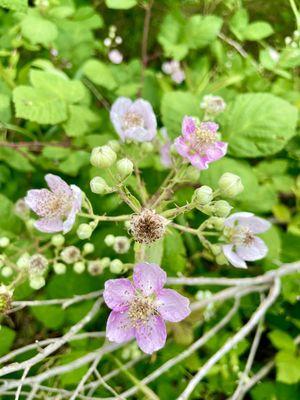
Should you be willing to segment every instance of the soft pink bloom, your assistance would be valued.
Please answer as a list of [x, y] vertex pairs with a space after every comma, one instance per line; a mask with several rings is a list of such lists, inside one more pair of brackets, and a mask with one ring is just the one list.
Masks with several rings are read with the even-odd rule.
[[231, 243], [222, 246], [224, 255], [232, 265], [238, 268], [247, 268], [247, 265], [245, 261], [255, 261], [264, 258], [268, 251], [268, 249], [263, 240], [254, 235], [267, 231], [270, 228], [271, 224], [267, 221], [261, 218], [254, 216], [254, 214], [246, 212], [239, 212], [232, 215], [225, 220], [225, 233]]
[[147, 100], [139, 99], [133, 102], [129, 98], [119, 97], [112, 105], [110, 113], [110, 118], [115, 129], [118, 134], [123, 141], [130, 140], [141, 142], [151, 141], [155, 137], [157, 130], [157, 121], [152, 106]]
[[221, 158], [226, 154], [227, 148], [227, 143], [218, 140], [218, 124], [211, 122], [201, 122], [196, 118], [188, 116], [185, 116], [182, 125], [182, 135], [175, 139], [175, 147], [178, 153], [187, 160], [194, 166], [200, 170], [206, 169], [208, 168], [208, 164]]
[[162, 348], [165, 344], [167, 334], [164, 320], [172, 322], [178, 322], [190, 315], [189, 300], [174, 290], [163, 288], [167, 277], [165, 273], [157, 264], [141, 263], [135, 265], [133, 276], [133, 282], [125, 278], [110, 280], [106, 281], [103, 296], [108, 307], [112, 309], [107, 322], [106, 335], [110, 341], [120, 343], [125, 342], [135, 337], [140, 348], [146, 353], [150, 354]]
[[52, 233], [62, 231], [66, 233], [70, 231], [75, 222], [76, 214], [81, 210], [82, 196], [81, 190], [75, 185], [69, 185], [58, 176], [51, 174], [46, 174], [45, 179], [50, 189], [37, 189], [29, 190], [25, 198], [25, 201], [28, 207], [31, 209], [41, 218], [35, 222], [35, 227], [42, 232]]
[[165, 74], [170, 75], [173, 81], [178, 84], [182, 83], [185, 79], [185, 72], [181, 69], [180, 64], [179, 62], [175, 60], [171, 60], [162, 64], [162, 70]]
[[122, 63], [123, 59], [123, 55], [122, 54], [119, 50], [115, 49], [114, 49], [110, 51], [109, 50], [108, 56], [109, 60], [113, 63], [115, 64], [119, 64]]

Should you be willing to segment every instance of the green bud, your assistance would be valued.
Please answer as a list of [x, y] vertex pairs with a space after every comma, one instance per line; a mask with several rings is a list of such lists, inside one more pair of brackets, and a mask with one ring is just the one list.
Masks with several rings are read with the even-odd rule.
[[225, 196], [226, 197], [232, 198], [236, 196], [244, 190], [244, 188], [240, 177], [237, 175], [228, 172], [223, 174], [219, 180], [218, 184], [221, 191], [221, 194]]
[[111, 261], [110, 266], [110, 272], [115, 273], [113, 274], [118, 274], [122, 273], [123, 269], [123, 265], [122, 261], [118, 259], [115, 259]]
[[221, 231], [224, 227], [224, 223], [225, 219], [224, 218], [216, 217], [212, 217], [208, 219], [210, 220], [209, 221], [213, 228], [217, 229], [215, 230], [219, 230]]
[[65, 274], [66, 272], [66, 265], [62, 263], [60, 263], [58, 262], [53, 265], [54, 272], [59, 275]]
[[122, 158], [124, 159], [119, 160], [116, 165], [118, 173], [119, 173], [122, 179], [124, 179], [128, 177], [128, 176], [132, 174], [134, 166], [133, 165], [132, 161], [127, 158]]
[[151, 153], [154, 149], [154, 147], [152, 143], [150, 142], [143, 142], [141, 145], [141, 150], [147, 153]]
[[85, 265], [84, 262], [80, 261], [79, 261], [74, 264], [73, 269], [75, 273], [79, 274], [83, 273], [85, 269]]
[[0, 247], [3, 248], [7, 247], [10, 243], [10, 239], [7, 237], [1, 237], [0, 240]]
[[111, 261], [109, 257], [105, 257], [101, 259], [101, 261], [103, 268], [106, 268], [110, 265]]
[[114, 152], [118, 152], [119, 151], [121, 147], [119, 141], [115, 140], [110, 140], [107, 144]]
[[96, 194], [102, 194], [100, 195], [106, 194], [111, 192], [112, 190], [107, 184], [105, 180], [101, 177], [95, 176], [90, 182], [90, 187], [92, 192]]
[[194, 167], [192, 166], [188, 166], [185, 172], [184, 178], [188, 181], [192, 183], [196, 183], [199, 182], [200, 175], [200, 171]]
[[115, 240], [115, 236], [111, 234], [107, 235], [104, 239], [104, 243], [108, 246], [109, 246], [109, 247], [114, 245]]
[[90, 163], [94, 166], [100, 168], [107, 168], [112, 166], [115, 162], [117, 158], [117, 156], [110, 146], [106, 145], [105, 146], [97, 147], [93, 148], [90, 159]]
[[204, 205], [208, 204], [212, 201], [213, 197], [213, 189], [208, 186], [203, 186], [195, 190], [193, 196], [192, 201], [199, 205]]
[[218, 217], [222, 217], [225, 218], [229, 215], [232, 208], [228, 202], [224, 200], [219, 200], [214, 203], [214, 212]]
[[60, 255], [64, 263], [65, 262], [67, 264], [72, 264], [80, 260], [80, 251], [77, 247], [73, 246], [69, 246], [65, 248], [64, 248], [61, 253]]
[[91, 243], [85, 243], [83, 247], [83, 254], [86, 254], [84, 255], [92, 253], [94, 250], [94, 245]]
[[223, 253], [220, 254], [216, 256], [216, 260], [217, 264], [222, 266], [223, 265], [227, 265], [228, 263], [228, 262]]
[[80, 224], [77, 230], [77, 235], [81, 240], [88, 239], [91, 237], [93, 230], [91, 226], [89, 224], [83, 223], [84, 224]]
[[213, 243], [210, 247], [211, 251], [213, 255], [218, 256], [220, 253], [221, 255], [222, 250], [220, 245], [214, 244]]
[[52, 245], [56, 247], [60, 247], [64, 245], [65, 240], [64, 236], [60, 234], [57, 234], [52, 236], [51, 241]]
[[13, 273], [13, 269], [12, 268], [8, 266], [4, 266], [1, 270], [1, 272], [2, 276], [6, 278], [10, 277]]
[[29, 268], [30, 262], [30, 255], [26, 252], [21, 255], [17, 261], [16, 264], [19, 269], [25, 269]]
[[45, 280], [43, 276], [34, 276], [30, 278], [29, 283], [30, 287], [35, 290], [39, 290], [40, 289], [44, 286], [45, 286]]

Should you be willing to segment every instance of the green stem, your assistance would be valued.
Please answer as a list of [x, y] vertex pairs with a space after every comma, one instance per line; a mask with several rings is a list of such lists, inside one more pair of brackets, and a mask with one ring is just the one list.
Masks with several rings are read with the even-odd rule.
[[111, 216], [101, 216], [93, 214], [83, 213], [79, 213], [78, 215], [85, 218], [89, 218], [94, 220], [98, 222], [103, 221], [110, 221], [112, 222], [125, 221], [130, 219], [130, 215]]

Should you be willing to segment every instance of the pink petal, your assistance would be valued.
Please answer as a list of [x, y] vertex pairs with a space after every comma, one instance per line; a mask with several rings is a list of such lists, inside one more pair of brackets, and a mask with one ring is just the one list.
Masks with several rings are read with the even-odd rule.
[[241, 268], [246, 269], [247, 267], [247, 265], [244, 260], [237, 255], [232, 249], [233, 249], [233, 245], [229, 244], [228, 245], [224, 245], [222, 246], [223, 252], [228, 261], [235, 267], [237, 268]]
[[180, 136], [176, 138], [174, 142], [174, 145], [178, 153], [183, 157], [189, 159], [190, 152], [190, 148], [188, 144], [186, 143], [185, 139], [181, 136]]
[[170, 289], [162, 289], [157, 296], [156, 301], [156, 307], [158, 311], [161, 315], [163, 319], [172, 322], [178, 322], [184, 319], [189, 315], [191, 311], [189, 307], [190, 302], [188, 298], [183, 296], [174, 290]]
[[47, 184], [53, 193], [63, 194], [68, 196], [72, 195], [72, 191], [69, 185], [63, 180], [58, 176], [53, 174], [47, 174], [45, 177]]
[[52, 233], [59, 232], [63, 230], [63, 224], [62, 220], [58, 217], [53, 217], [55, 218], [43, 218], [35, 222], [34, 225], [39, 231], [47, 233]]
[[158, 316], [152, 316], [149, 321], [141, 325], [136, 328], [136, 332], [135, 334], [138, 345], [142, 351], [148, 354], [152, 354], [153, 352], [158, 350], [164, 347], [166, 340], [167, 336], [165, 324], [162, 318]]
[[216, 143], [210, 146], [206, 151], [206, 153], [209, 159], [209, 162], [212, 162], [217, 160], [225, 156], [227, 148], [227, 144], [222, 142], [216, 142]]
[[109, 316], [107, 322], [106, 331], [106, 335], [109, 340], [113, 342], [120, 343], [128, 341], [134, 337], [134, 329], [131, 324], [130, 318], [129, 318], [127, 312], [123, 313], [114, 311], [112, 311]]
[[253, 261], [261, 259], [265, 257], [268, 251], [268, 247], [265, 244], [263, 240], [257, 237], [254, 238], [254, 243], [248, 246], [242, 245], [237, 246], [236, 251], [237, 255], [247, 261]]
[[193, 117], [189, 116], [185, 116], [183, 119], [182, 124], [182, 133], [184, 137], [188, 136], [195, 131], [196, 127], [195, 119]]
[[28, 191], [26, 196], [24, 199], [27, 206], [34, 211], [37, 215], [42, 216], [46, 215], [45, 214], [45, 205], [49, 202], [53, 200], [54, 196], [52, 192], [51, 192], [47, 189], [33, 189]]
[[166, 282], [167, 277], [165, 272], [159, 266], [155, 264], [145, 263], [140, 263], [135, 266], [133, 274], [133, 279], [134, 285], [138, 290], [139, 288], [146, 297], [161, 290]]
[[124, 311], [128, 309], [130, 302], [134, 299], [135, 290], [132, 284], [128, 279], [124, 278], [118, 279], [112, 279], [105, 282], [105, 287], [103, 295], [104, 300], [108, 307], [116, 311]]
[[189, 155], [189, 159], [192, 165], [198, 169], [200, 170], [204, 170], [208, 168], [208, 164], [209, 162], [206, 156], [201, 157], [199, 154], [192, 154], [194, 155]]
[[219, 125], [217, 123], [209, 121], [205, 121], [207, 122], [201, 122], [200, 128], [204, 130], [208, 130], [214, 133], [216, 133], [219, 127]]

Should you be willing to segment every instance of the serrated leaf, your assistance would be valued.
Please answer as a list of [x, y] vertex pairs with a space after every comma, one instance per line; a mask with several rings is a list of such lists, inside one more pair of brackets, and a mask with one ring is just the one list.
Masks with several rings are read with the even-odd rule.
[[10, 97], [4, 94], [0, 93], [0, 121], [3, 122], [9, 122], [11, 118], [11, 112], [10, 101]]
[[97, 116], [90, 110], [86, 107], [77, 105], [69, 105], [69, 119], [65, 122], [63, 126], [65, 130], [67, 135], [71, 137], [75, 137], [83, 135], [89, 130], [91, 124], [97, 122]]
[[61, 163], [60, 162], [59, 170], [64, 173], [72, 176], [76, 176], [80, 168], [89, 164], [89, 161], [90, 155], [88, 152], [84, 151], [77, 151], [70, 154], [70, 155], [66, 160]]
[[56, 25], [50, 21], [41, 17], [32, 15], [27, 15], [21, 22], [21, 29], [23, 36], [27, 39], [33, 44], [41, 44], [47, 47], [56, 39], [58, 32]]
[[34, 169], [27, 158], [22, 153], [18, 152], [14, 149], [7, 147], [0, 147], [0, 160], [3, 161], [11, 167], [11, 168], [21, 172], [32, 172]]
[[20, 12], [24, 12], [27, 10], [28, 6], [28, 0], [0, 0], [0, 6], [6, 8], [16, 11]]
[[224, 139], [229, 142], [229, 153], [237, 157], [259, 157], [274, 154], [281, 150], [285, 145], [296, 133], [297, 114], [297, 109], [286, 101], [276, 96], [266, 93], [250, 93], [238, 95], [233, 102], [230, 103], [220, 119], [222, 123], [222, 130], [224, 135]]
[[55, 93], [49, 92], [39, 88], [34, 88], [27, 86], [23, 86], [21, 85], [14, 89], [13, 94], [13, 98], [16, 110], [16, 116], [19, 118], [23, 118], [43, 124], [56, 124], [64, 121], [68, 118], [66, 103], [58, 96]]
[[184, 40], [187, 44], [190, 49], [200, 49], [206, 47], [216, 39], [220, 30], [222, 26], [222, 19], [216, 16], [209, 15], [203, 16], [199, 15], [195, 15], [189, 19], [185, 27], [184, 36]]
[[100, 61], [95, 59], [90, 59], [84, 64], [83, 69], [84, 74], [94, 83], [100, 86], [102, 86], [110, 90], [112, 90], [117, 87], [116, 86], [116, 81], [111, 71], [110, 70], [107, 65]]

